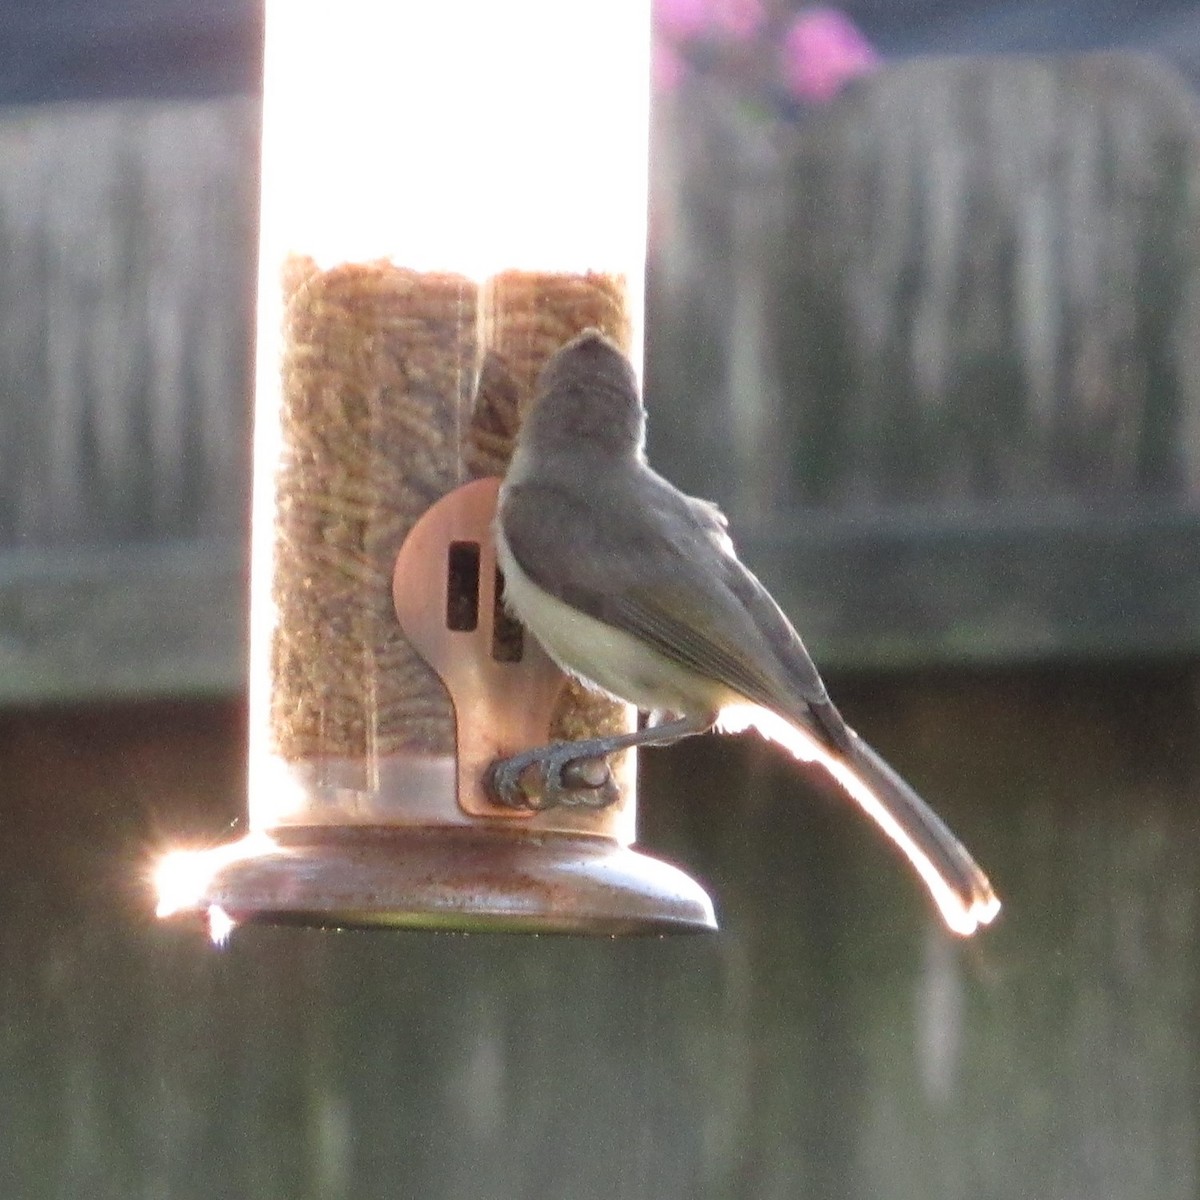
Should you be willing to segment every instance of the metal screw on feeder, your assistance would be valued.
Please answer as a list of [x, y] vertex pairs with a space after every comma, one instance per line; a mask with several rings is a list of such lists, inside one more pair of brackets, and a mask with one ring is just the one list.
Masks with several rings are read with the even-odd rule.
[[646, 210], [649, 1], [563, 5], [557, 0], [484, 0], [463, 6], [267, 0], [251, 607], [249, 835], [239, 844], [167, 855], [158, 868], [159, 912], [208, 914], [214, 937], [247, 920], [346, 925], [614, 933], [714, 928], [711, 901], [682, 871], [635, 851], [635, 761], [631, 751], [603, 765], [579, 764], [577, 804], [520, 810], [497, 804], [484, 783], [489, 763], [532, 746], [631, 728], [635, 713], [570, 683], [504, 612], [491, 532], [497, 485], [542, 364], [575, 332], [596, 326], [639, 360]]

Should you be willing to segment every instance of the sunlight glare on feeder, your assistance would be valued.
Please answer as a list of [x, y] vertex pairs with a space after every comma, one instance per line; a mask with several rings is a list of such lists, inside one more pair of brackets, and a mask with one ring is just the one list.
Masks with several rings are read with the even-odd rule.
[[211, 881], [220, 870], [244, 859], [282, 853], [282, 849], [265, 832], [252, 832], [234, 843], [200, 850], [173, 850], [163, 855], [154, 867], [153, 880], [157, 896], [156, 917], [165, 918], [182, 911], [193, 910], [201, 905]]

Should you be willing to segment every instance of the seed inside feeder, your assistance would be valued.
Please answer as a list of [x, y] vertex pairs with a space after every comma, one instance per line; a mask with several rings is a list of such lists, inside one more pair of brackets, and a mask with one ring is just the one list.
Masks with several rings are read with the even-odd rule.
[[[454, 274], [414, 272], [385, 262], [349, 263], [323, 271], [309, 258], [293, 256], [284, 267], [285, 317], [271, 597], [277, 614], [271, 649], [271, 745], [285, 762], [376, 759], [396, 754], [451, 755], [455, 745], [453, 710], [440, 680], [408, 644], [397, 623], [391, 593], [392, 571], [401, 543], [418, 518], [440, 497], [470, 478], [504, 474], [519, 423], [535, 396], [536, 380], [547, 359], [583, 328], [596, 327], [628, 349], [629, 325], [623, 279], [609, 275], [506, 272], [481, 285]], [[573, 739], [627, 728], [626, 709], [571, 683], [565, 688], [550, 729], [551, 738]], [[520, 653], [520, 631], [503, 624], [496, 629], [502, 658]]]

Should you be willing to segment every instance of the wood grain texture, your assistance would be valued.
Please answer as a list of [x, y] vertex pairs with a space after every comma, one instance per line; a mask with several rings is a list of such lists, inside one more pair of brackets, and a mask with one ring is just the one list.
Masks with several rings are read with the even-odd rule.
[[213, 1196], [531, 1200], [787, 1200], [799, 1196], [910, 1200], [1058, 1198], [1184, 1200], [1198, 1187], [1197, 999], [1200, 719], [1194, 668], [1014, 672], [833, 680], [834, 694], [854, 724], [914, 780], [979, 854], [1006, 901], [999, 923], [971, 943], [947, 939], [905, 867], [844, 801], [804, 779], [756, 739], [702, 738], [643, 756], [641, 831], [645, 846], [685, 863], [715, 890], [724, 929], [714, 937], [627, 940], [243, 929], [223, 953], [206, 946], [201, 931], [153, 921], [144, 870], [165, 843], [227, 839], [243, 809], [244, 712], [239, 704], [142, 705], [0, 716], [3, 829], [0, 858], [0, 1189], [16, 1198], [203, 1200]]
[[737, 548], [819, 653], [818, 664], [841, 669], [1048, 661], [1107, 661], [1120, 654], [1154, 658], [1194, 656], [1200, 644], [1200, 520], [1187, 509], [1154, 503], [1084, 511], [1073, 505], [1049, 504], [1032, 509], [1014, 504], [972, 514], [892, 507], [869, 518], [797, 510], [743, 526]]
[[955, 673], [888, 683], [874, 674], [833, 681], [833, 694], [854, 725], [914, 781], [979, 855], [1006, 902], [998, 924], [979, 939], [958, 942], [924, 921], [920, 898], [873, 833], [833, 794], [825, 803], [798, 787], [792, 770], [753, 742], [697, 741], [670, 755], [645, 755], [642, 831], [649, 844], [672, 848], [716, 889], [734, 994], [725, 996], [719, 1055], [708, 1062], [707, 1096], [720, 1098], [727, 1153], [720, 1197], [832, 1196], [938, 1200], [961, 1196], [1182, 1199], [1194, 1193], [1200, 1169], [1197, 1139], [1197, 829], [1191, 802], [1200, 769], [1195, 670], [1184, 668]]
[[256, 222], [257, 103], [242, 99], [12, 110], [0, 119], [0, 501], [0, 702], [230, 691], [244, 678], [249, 462], [249, 394]]
[[12, 110], [0, 122], [0, 330], [0, 547], [241, 535], [248, 514], [248, 367], [253, 334], [257, 137], [256, 105], [245, 100]]
[[[920, 61], [880, 72], [801, 124], [794, 142], [782, 146], [712, 95], [661, 113], [656, 149], [647, 371], [652, 461], [682, 487], [725, 504], [748, 558], [782, 597], [824, 666], [1170, 653], [1197, 648], [1194, 547], [1200, 479], [1200, 271], [1196, 271], [1200, 157], [1195, 102], [1174, 77], [1142, 58], [1113, 55], [1065, 59]], [[242, 647], [213, 640], [243, 622], [241, 567], [246, 528], [257, 107], [249, 100], [12, 110], [0, 123], [0, 523], [0, 698], [15, 700], [238, 688]], [[40, 589], [49, 550], [81, 557], [55, 560], [90, 597], [77, 609]], [[190, 543], [207, 578], [184, 561]], [[129, 612], [129, 630], [101, 614]], [[114, 547], [145, 546], [144, 561]]]
[[190, 539], [179, 541], [0, 551], [0, 705], [159, 695], [173, 697], [228, 693], [238, 688], [245, 673], [247, 645], [246, 597], [248, 593], [244, 546], [229, 539]]
[[665, 110], [656, 171], [651, 339], [652, 450], [667, 473], [748, 518], [795, 505], [855, 513], [900, 503], [961, 511], [1007, 501], [1026, 507], [1068, 498], [1085, 506], [1164, 496], [1191, 505], [1200, 490], [1200, 350], [1193, 332], [1200, 321], [1200, 107], [1182, 80], [1148, 58], [1114, 54], [1034, 59], [999, 57], [912, 61], [860, 80], [829, 107], [813, 112], [783, 142], [766, 142], [752, 118], [699, 95]]
[[810, 503], [850, 508], [901, 502], [963, 507], [1010, 499], [1026, 506], [1069, 497], [1084, 505], [1164, 495], [1195, 502], [1200, 493], [1200, 158], [1200, 106], [1182, 83], [1148, 60], [1118, 54], [1067, 59], [966, 59], [908, 65], [875, 76], [806, 126], [783, 159], [789, 197], [778, 242], [775, 349], [782, 395], [791, 401], [774, 432], [791, 456], [784, 487]]
[[911, 62], [881, 70], [806, 119], [785, 142], [769, 144], [748, 116], [699, 95], [661, 113], [665, 154], [656, 164], [648, 364], [651, 460], [673, 480], [726, 506], [741, 553], [777, 595], [825, 667], [1195, 652], [1200, 601], [1200, 338], [1200, 106], [1179, 79], [1149, 59], [1119, 54], [1050, 58], [966, 58]]

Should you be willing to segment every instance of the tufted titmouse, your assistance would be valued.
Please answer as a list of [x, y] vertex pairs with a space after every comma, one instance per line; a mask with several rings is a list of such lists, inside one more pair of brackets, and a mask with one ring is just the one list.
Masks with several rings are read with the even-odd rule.
[[674, 718], [633, 733], [541, 748], [499, 764], [491, 783], [505, 801], [518, 804], [522, 773], [535, 763], [544, 771], [548, 793], [567, 791], [570, 766], [636, 744], [661, 744], [718, 726], [728, 729], [756, 728], [806, 761], [819, 761], [903, 852], [924, 880], [950, 929], [965, 935], [991, 921], [1001, 907], [986, 876], [942, 820], [842, 719], [795, 629], [761, 584], [738, 560], [722, 513], [709, 502], [686, 496], [648, 466], [644, 452], [644, 412], [632, 367], [618, 349], [595, 330], [587, 330], [557, 351], [541, 375], [538, 399], [523, 425], [499, 497], [495, 533], [507, 604], [566, 672], [640, 709]]

